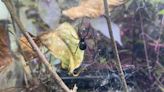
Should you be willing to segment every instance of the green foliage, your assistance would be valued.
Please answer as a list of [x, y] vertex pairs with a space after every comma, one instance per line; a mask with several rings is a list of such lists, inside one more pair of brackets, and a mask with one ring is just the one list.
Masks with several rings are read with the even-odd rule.
[[164, 15], [164, 9], [163, 9], [159, 11], [158, 14], [160, 15]]
[[164, 0], [145, 0], [153, 4], [160, 3], [164, 3]]

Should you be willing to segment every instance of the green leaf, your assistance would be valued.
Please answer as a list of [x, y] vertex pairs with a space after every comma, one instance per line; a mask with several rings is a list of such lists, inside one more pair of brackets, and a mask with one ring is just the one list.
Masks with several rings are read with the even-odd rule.
[[164, 15], [164, 8], [162, 11], [161, 9], [158, 13], [158, 15]]
[[160, 3], [164, 3], [164, 0], [146, 0], [146, 1], [151, 3], [154, 4]]

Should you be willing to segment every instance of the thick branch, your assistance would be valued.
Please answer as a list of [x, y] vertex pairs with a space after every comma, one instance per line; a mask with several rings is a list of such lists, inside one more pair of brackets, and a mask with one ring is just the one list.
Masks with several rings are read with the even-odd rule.
[[41, 62], [45, 64], [48, 70], [51, 74], [53, 77], [65, 92], [70, 92], [71, 91], [65, 84], [59, 76], [54, 69], [55, 68], [51, 66], [47, 60], [44, 55], [40, 50], [36, 44], [28, 33], [28, 32], [25, 31], [25, 29], [22, 24], [18, 17], [16, 16], [16, 12], [13, 11], [15, 11], [14, 8], [13, 8], [10, 0], [2, 0], [5, 4], [12, 16], [14, 20], [17, 24], [20, 29], [20, 30], [26, 38], [32, 47], [33, 49], [37, 54], [41, 61]]
[[125, 78], [122, 67], [121, 68], [121, 64], [119, 56], [118, 51], [114, 38], [111, 26], [111, 22], [109, 14], [108, 5], [108, 4], [107, 0], [104, 0], [104, 4], [105, 14], [105, 18], [106, 18], [109, 31], [110, 36], [111, 38], [112, 46], [114, 50], [114, 55], [116, 56], [114, 56], [116, 60], [116, 66], [119, 73], [121, 79], [123, 83], [124, 91], [127, 92], [128, 92], [128, 90]]

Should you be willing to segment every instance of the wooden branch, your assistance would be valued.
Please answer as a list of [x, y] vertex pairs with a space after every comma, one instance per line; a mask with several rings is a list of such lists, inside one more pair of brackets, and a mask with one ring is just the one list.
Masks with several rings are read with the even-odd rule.
[[8, 9], [14, 20], [17, 24], [20, 29], [20, 30], [26, 38], [32, 47], [35, 52], [36, 52], [42, 63], [44, 63], [48, 70], [52, 76], [57, 82], [65, 92], [71, 92], [71, 91], [66, 85], [56, 72], [54, 68], [54, 67], [51, 66], [47, 60], [44, 55], [40, 50], [29, 34], [27, 31], [26, 33], [26, 31], [18, 17], [17, 18], [16, 12], [13, 11], [15, 11], [11, 3], [11, 0], [2, 0]]
[[[146, 62], [147, 63], [148, 73], [151, 74], [151, 70], [150, 61], [148, 55], [147, 46], [146, 39], [145, 35], [142, 35], [142, 38], [144, 46], [144, 51]], [[139, 10], [140, 24], [142, 34], [145, 34], [144, 29], [144, 24], [142, 15], [140, 10]]]
[[106, 18], [109, 31], [110, 36], [111, 38], [112, 46], [114, 50], [114, 57], [116, 60], [116, 66], [121, 79], [123, 83], [124, 91], [127, 92], [128, 92], [128, 89], [125, 78], [122, 67], [121, 68], [121, 64], [119, 56], [118, 51], [114, 38], [111, 26], [111, 22], [109, 14], [108, 5], [108, 4], [107, 0], [104, 0], [104, 4], [105, 14], [105, 18]]

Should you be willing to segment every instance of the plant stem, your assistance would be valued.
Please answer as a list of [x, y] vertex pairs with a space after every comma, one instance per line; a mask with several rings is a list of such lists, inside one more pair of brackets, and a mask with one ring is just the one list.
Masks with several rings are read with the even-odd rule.
[[108, 5], [108, 4], [107, 0], [104, 0], [104, 4], [105, 14], [105, 19], [106, 17], [108, 27], [111, 40], [113, 49], [114, 49], [114, 56], [115, 54], [114, 58], [116, 59], [116, 66], [121, 79], [123, 84], [124, 92], [128, 92], [128, 89], [125, 78], [121, 64], [119, 56], [118, 51], [114, 38], [111, 26], [111, 22], [109, 14]]
[[12, 8], [11, 0], [2, 0], [8, 9], [11, 14], [11, 16], [12, 16], [14, 20], [17, 24], [20, 29], [20, 30], [26, 38], [32, 47], [33, 49], [36, 53], [40, 59], [42, 63], [44, 63], [48, 70], [52, 76], [57, 82], [65, 92], [71, 92], [71, 91], [62, 80], [56, 72], [54, 68], [54, 67], [51, 66], [47, 60], [44, 55], [40, 50], [29, 34], [27, 31], [26, 33], [26, 31], [22, 24], [20, 20], [17, 16], [16, 12], [13, 11], [15, 11], [13, 7]]
[[147, 49], [146, 39], [144, 34], [145, 34], [144, 30], [144, 26], [142, 25], [144, 25], [143, 21], [143, 17], [142, 16], [141, 11], [139, 11], [140, 21], [141, 25], [139, 26], [141, 26], [142, 38], [144, 46], [145, 59], [146, 59], [148, 71], [149, 75], [151, 72], [150, 68], [151, 70], [151, 68], [149, 59]]

